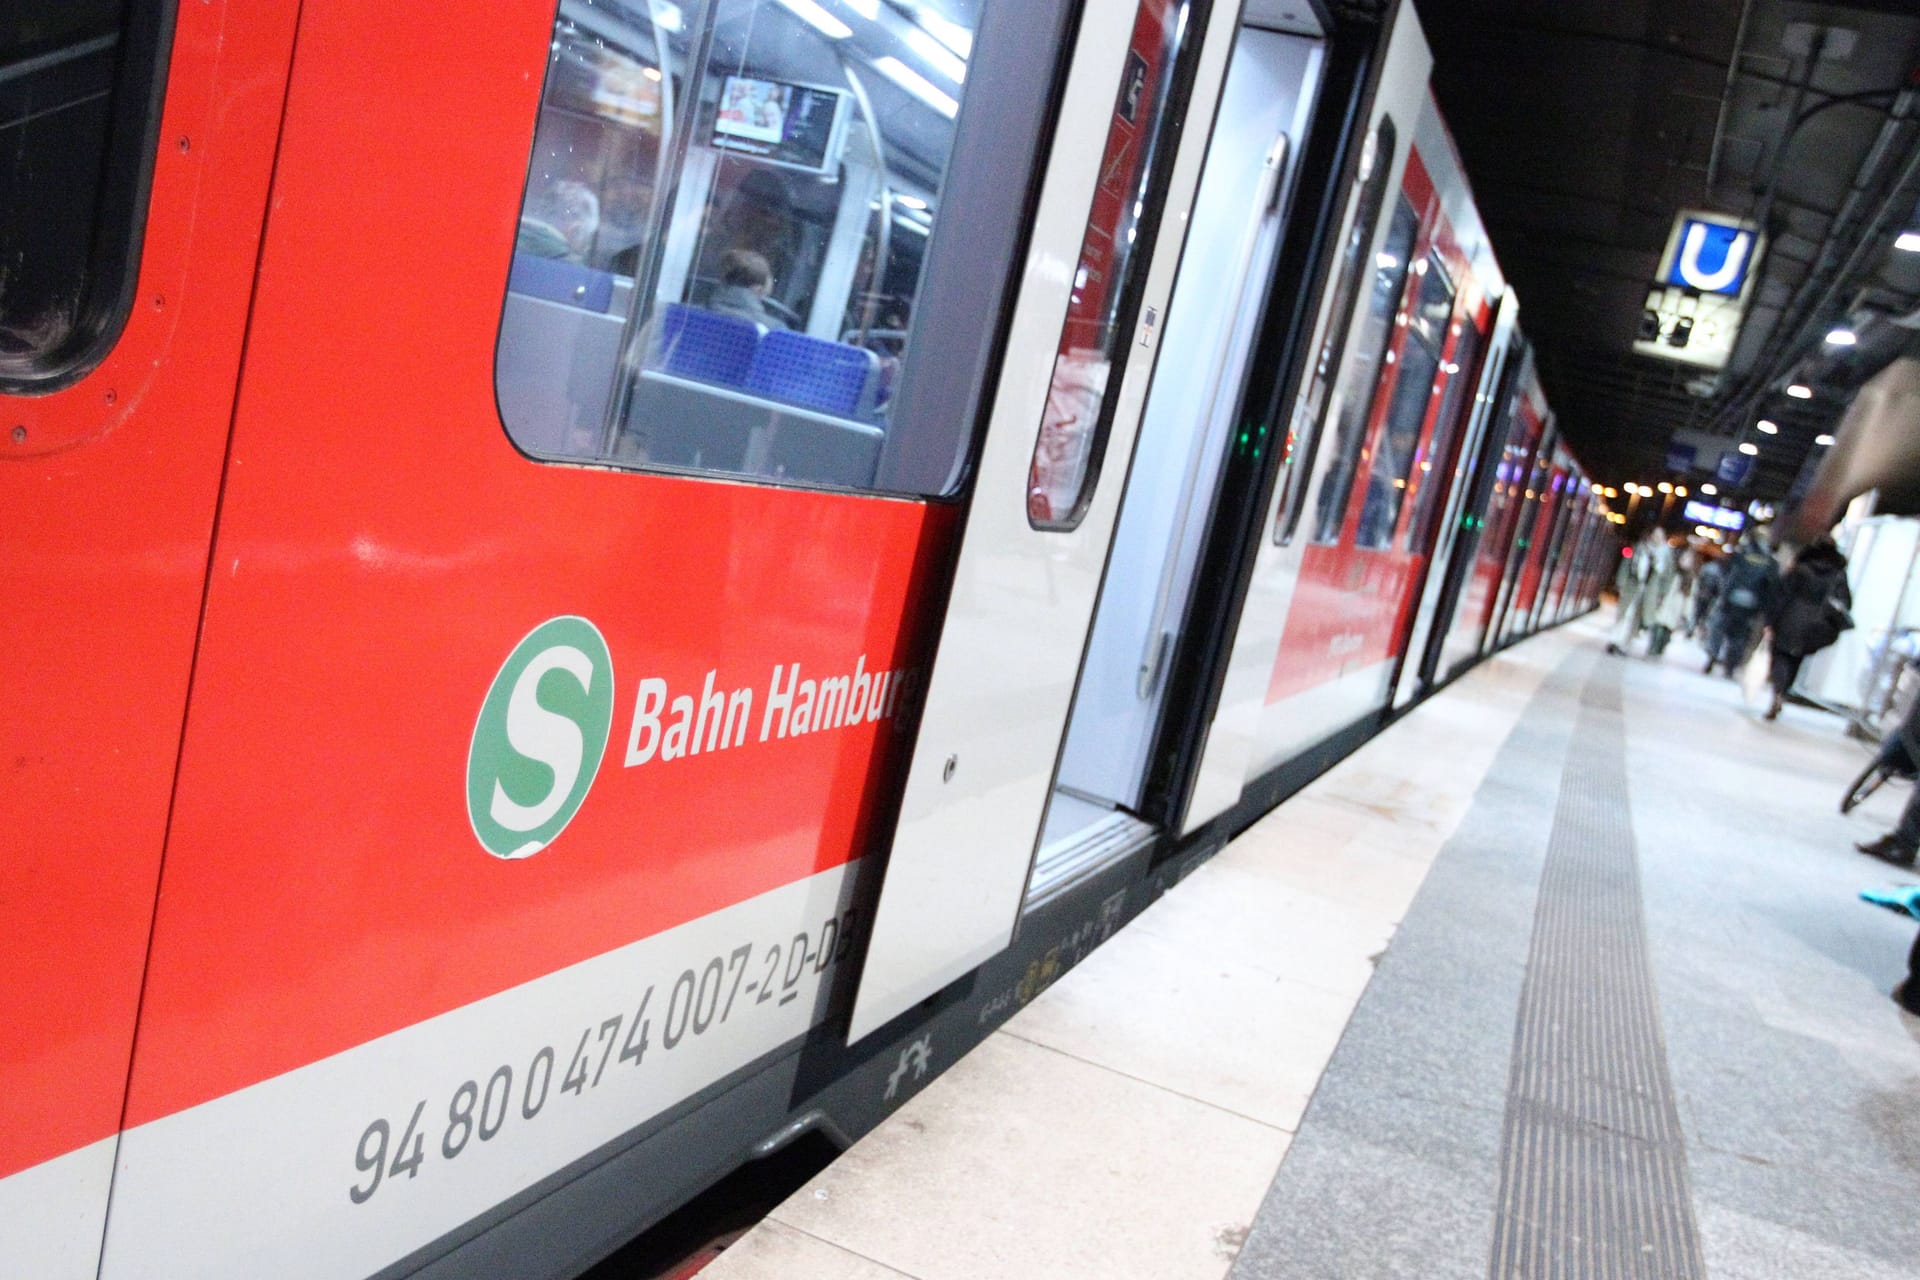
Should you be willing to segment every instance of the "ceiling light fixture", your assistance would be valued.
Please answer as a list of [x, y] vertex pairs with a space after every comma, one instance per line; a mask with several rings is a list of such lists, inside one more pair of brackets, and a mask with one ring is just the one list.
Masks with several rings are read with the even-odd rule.
[[901, 32], [905, 42], [936, 71], [957, 84], [963, 83], [966, 72], [966, 61], [927, 31], [919, 26], [909, 25]]
[[1895, 248], [1906, 252], [1920, 252], [1920, 230], [1908, 230], [1899, 235], [1895, 242]]
[[897, 58], [887, 55], [876, 60], [873, 66], [897, 85], [948, 118], [956, 117], [959, 105], [957, 101]]
[[1777, 434], [1778, 430], [1778, 425], [1770, 420], [1761, 419], [1756, 424], [1756, 429], [1765, 434], [1770, 435]]
[[1739, 452], [1748, 456], [1756, 456], [1759, 452], [1758, 446], [1751, 442], [1743, 442], [1738, 446]]
[[842, 40], [852, 35], [852, 28], [813, 0], [779, 0], [780, 4], [814, 28], [829, 40]]
[[1822, 447], [1831, 446], [1836, 442], [1832, 435], [1823, 433], [1815, 437], [1813, 445]]
[[[970, 56], [973, 42], [973, 31], [922, 5], [918, 10], [918, 21], [941, 43], [964, 59]], [[877, 4], [877, 0], [847, 0], [853, 4]]]
[[1803, 400], [1813, 398], [1813, 390], [1805, 384], [1796, 383], [1789, 385], [1784, 392], [1790, 397]]
[[1825, 340], [1829, 345], [1844, 346], [1856, 345], [1858, 339], [1854, 331], [1845, 327], [1836, 327], [1827, 333]]
[[678, 5], [667, 0], [654, 0], [649, 9], [653, 20], [661, 28], [669, 33], [676, 34], [684, 30], [684, 14]]
[[1711, 483], [1704, 483], [1699, 486], [1699, 490], [1702, 495], [1714, 496], [1718, 494], [1717, 486]]

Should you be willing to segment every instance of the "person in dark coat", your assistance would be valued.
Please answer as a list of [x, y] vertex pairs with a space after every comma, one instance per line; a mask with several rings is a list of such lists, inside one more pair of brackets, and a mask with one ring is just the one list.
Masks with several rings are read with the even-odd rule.
[[1834, 643], [1844, 629], [1852, 625], [1849, 612], [1852, 602], [1847, 576], [1847, 560], [1830, 537], [1822, 536], [1802, 549], [1782, 579], [1778, 603], [1771, 618], [1769, 680], [1773, 689], [1772, 702], [1765, 719], [1776, 720], [1807, 656]]
[[1724, 561], [1726, 567], [1708, 629], [1706, 673], [1711, 673], [1717, 663], [1730, 677], [1743, 665], [1751, 651], [1750, 642], [1757, 625], [1776, 615], [1779, 606], [1780, 576], [1777, 564], [1751, 529], [1740, 537], [1732, 553]]
[[1692, 614], [1688, 621], [1686, 634], [1691, 637], [1707, 625], [1718, 602], [1723, 586], [1727, 570], [1726, 558], [1716, 555], [1702, 562], [1696, 576], [1692, 604]]

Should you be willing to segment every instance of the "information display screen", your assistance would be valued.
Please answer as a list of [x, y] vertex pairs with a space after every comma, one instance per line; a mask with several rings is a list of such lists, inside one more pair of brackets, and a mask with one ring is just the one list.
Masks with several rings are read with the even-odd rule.
[[1717, 528], [1736, 531], [1744, 527], [1746, 520], [1742, 513], [1695, 500], [1689, 498], [1684, 507], [1684, 515], [1687, 520]]
[[724, 80], [713, 129], [712, 146], [749, 155], [768, 162], [819, 173], [830, 173], [837, 169], [847, 98], [843, 91], [774, 80], [729, 75]]

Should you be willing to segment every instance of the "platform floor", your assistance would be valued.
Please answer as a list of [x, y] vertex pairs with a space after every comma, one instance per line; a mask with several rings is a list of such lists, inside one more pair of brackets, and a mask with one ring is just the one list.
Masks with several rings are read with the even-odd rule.
[[703, 1274], [704, 1280], [971, 1280], [1361, 1277], [1891, 1277], [1920, 1275], [1920, 1023], [1890, 1002], [1915, 926], [1856, 900], [1859, 889], [1913, 880], [1850, 849], [1890, 825], [1903, 794], [1885, 794], [1843, 819], [1836, 798], [1866, 756], [1832, 717], [1797, 707], [1767, 725], [1732, 683], [1699, 675], [1697, 649], [1677, 641], [1664, 663], [1606, 657], [1599, 624], [1581, 623], [1532, 640], [1483, 665], [1245, 833], [804, 1188]]

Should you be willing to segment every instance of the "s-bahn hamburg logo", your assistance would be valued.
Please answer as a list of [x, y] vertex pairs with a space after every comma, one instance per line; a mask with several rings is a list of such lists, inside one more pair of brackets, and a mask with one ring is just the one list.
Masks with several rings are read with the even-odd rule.
[[515, 646], [495, 677], [480, 710], [469, 751], [466, 792], [469, 816], [476, 836], [488, 853], [503, 859], [524, 859], [549, 845], [576, 815], [599, 770], [610, 732], [614, 700], [614, 677], [610, 651], [599, 630], [579, 616], [560, 616], [538, 625]]

